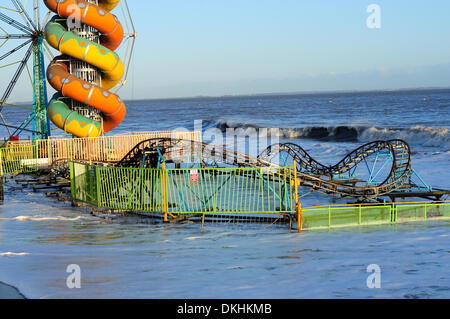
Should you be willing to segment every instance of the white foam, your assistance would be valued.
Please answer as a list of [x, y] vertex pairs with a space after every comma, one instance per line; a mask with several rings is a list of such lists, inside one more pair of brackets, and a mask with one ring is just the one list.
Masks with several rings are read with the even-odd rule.
[[0, 218], [0, 221], [77, 221], [81, 219], [83, 218], [80, 216], [73, 218], [68, 218], [60, 216], [55, 217], [51, 217], [31, 216], [16, 216], [18, 217], [10, 218]]
[[[438, 147], [445, 150], [450, 149], [450, 129], [442, 127], [433, 127], [416, 125], [409, 128], [388, 128], [370, 127], [358, 125], [339, 125], [334, 126], [319, 126], [315, 127], [311, 126], [301, 127], [285, 127], [269, 129], [267, 133], [274, 133], [278, 131], [278, 137], [287, 139], [308, 138], [320, 138], [327, 137], [332, 139], [337, 138], [344, 141], [357, 139], [361, 142], [370, 142], [376, 140], [402, 139], [411, 144], [429, 147]], [[216, 122], [216, 126], [224, 126], [237, 129], [238, 128], [245, 130], [249, 128], [261, 129], [259, 125], [248, 123], [243, 123], [229, 119], [223, 119]], [[315, 129], [320, 135], [312, 134]]]
[[201, 237], [187, 237], [189, 238], [185, 238], [185, 240], [193, 241], [194, 240], [201, 239]]
[[0, 253], [0, 257], [4, 257], [21, 256], [26, 256], [31, 254], [29, 253], [18, 253], [10, 252], [6, 252], [4, 253]]
[[238, 265], [237, 265], [235, 266], [230, 266], [225, 269], [229, 270], [242, 269], [246, 267]]
[[420, 126], [415, 126], [408, 129], [394, 129], [371, 127], [362, 131], [360, 135], [360, 140], [367, 141], [393, 139], [402, 139], [411, 144], [416, 145], [420, 145], [430, 147], [438, 147], [441, 149], [450, 149], [450, 130], [446, 128], [439, 128]]

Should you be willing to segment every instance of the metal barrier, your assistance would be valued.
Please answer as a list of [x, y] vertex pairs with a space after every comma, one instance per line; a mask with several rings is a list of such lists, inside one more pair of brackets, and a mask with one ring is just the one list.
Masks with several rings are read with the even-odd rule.
[[213, 168], [191, 169], [166, 169], [164, 164], [161, 169], [148, 169], [93, 166], [74, 162], [70, 162], [71, 172], [72, 195], [74, 199], [89, 203], [101, 208], [130, 211], [165, 214], [165, 218], [189, 214], [232, 214], [237, 213], [291, 215], [295, 214], [294, 189], [291, 179], [293, 175], [293, 168], [289, 167], [265, 168]]
[[[64, 160], [79, 160], [99, 162], [115, 162], [119, 161], [137, 144], [145, 140], [153, 138], [168, 138], [194, 140], [200, 142], [201, 140], [201, 132], [189, 131], [156, 131], [152, 132], [137, 132], [124, 135], [105, 136], [94, 138], [51, 138], [46, 140], [28, 141], [23, 141], [11, 143], [7, 143], [3, 148], [0, 148], [0, 163], [4, 163], [0, 170], [1, 176], [4, 174], [16, 174], [30, 172], [27, 165], [20, 169], [20, 165], [9, 159], [19, 156], [21, 160], [28, 160], [41, 166], [48, 166], [57, 161]], [[5, 165], [12, 165], [16, 168], [5, 167]], [[25, 151], [33, 148], [34, 151]]]
[[311, 229], [328, 229], [342, 227], [383, 224], [450, 217], [450, 201], [434, 202], [427, 202], [345, 205], [331, 205], [302, 208], [297, 204], [295, 181], [291, 179], [295, 174], [295, 167], [214, 168], [192, 169], [166, 169], [164, 164], [161, 169], [148, 169], [94, 166], [81, 163], [71, 162], [72, 197], [100, 208], [125, 211], [163, 214], [166, 221], [170, 216], [174, 219], [184, 215], [195, 214], [221, 216], [219, 215], [249, 214], [253, 216], [262, 216], [271, 214], [288, 216], [292, 220], [301, 220], [298, 224], [299, 231]]
[[435, 218], [450, 218], [450, 201], [431, 201], [429, 202], [404, 202], [381, 204], [340, 205], [332, 205], [309, 207], [301, 209], [301, 221], [299, 230], [316, 229], [328, 229], [340, 227], [368, 225], [384, 224], [413, 221], [424, 221]]
[[7, 175], [36, 172], [41, 164], [38, 158], [38, 147], [35, 145], [18, 145], [14, 146], [0, 149], [0, 176]]

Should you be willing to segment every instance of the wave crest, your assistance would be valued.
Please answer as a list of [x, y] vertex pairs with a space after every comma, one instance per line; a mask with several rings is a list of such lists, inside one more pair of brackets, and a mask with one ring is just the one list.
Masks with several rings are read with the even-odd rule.
[[[309, 126], [293, 128], [288, 127], [282, 128], [269, 128], [266, 134], [272, 134], [278, 132], [279, 139], [313, 139], [323, 141], [350, 142], [369, 142], [377, 140], [400, 139], [404, 140], [412, 145], [417, 145], [429, 147], [438, 147], [444, 151], [450, 149], [450, 129], [446, 128], [423, 126], [413, 126], [409, 128], [384, 128], [373, 126], [344, 125], [340, 126]], [[259, 132], [264, 127], [250, 123], [243, 123], [231, 120], [220, 120], [218, 121], [206, 121], [206, 128], [217, 128], [225, 133], [228, 129], [241, 130], [240, 134], [246, 134], [247, 129], [255, 129]]]

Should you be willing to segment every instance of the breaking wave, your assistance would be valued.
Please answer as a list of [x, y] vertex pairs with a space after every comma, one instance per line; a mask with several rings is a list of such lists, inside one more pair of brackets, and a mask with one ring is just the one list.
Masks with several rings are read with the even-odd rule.
[[[450, 129], [445, 128], [422, 126], [415, 126], [408, 128], [389, 128], [343, 125], [345, 126], [309, 126], [294, 128], [272, 128], [267, 130], [267, 134], [279, 131], [278, 135], [280, 139], [313, 139], [323, 141], [350, 142], [369, 142], [377, 140], [401, 139], [413, 145], [419, 145], [429, 147], [438, 147], [442, 150], [446, 150], [450, 149]], [[241, 123], [228, 120], [222, 120], [220, 121], [207, 123], [207, 128], [214, 127], [225, 133], [227, 129], [241, 130], [244, 135], [248, 129], [255, 129], [259, 131], [264, 127], [247, 123]]]
[[450, 130], [447, 128], [440, 128], [421, 126], [415, 126], [407, 129], [391, 129], [371, 127], [362, 132], [360, 139], [364, 141], [376, 139], [403, 139], [409, 143], [432, 147], [438, 147], [442, 149], [450, 149]]

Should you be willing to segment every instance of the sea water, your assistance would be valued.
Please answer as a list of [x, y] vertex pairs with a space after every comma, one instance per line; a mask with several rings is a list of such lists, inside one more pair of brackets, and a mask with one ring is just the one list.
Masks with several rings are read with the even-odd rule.
[[[92, 216], [85, 210], [48, 198], [44, 194], [23, 190], [10, 179], [5, 184], [5, 201], [0, 208], [0, 280], [19, 288], [25, 296], [33, 298], [322, 298], [448, 298], [450, 283], [450, 254], [449, 221], [435, 221], [298, 233], [288, 231], [287, 227], [262, 224], [247, 225], [207, 224], [156, 225], [147, 219], [125, 217], [101, 218]], [[445, 90], [259, 96], [137, 101], [127, 102], [128, 117], [115, 133], [144, 130], [194, 129], [194, 121], [202, 121], [204, 131], [214, 127], [224, 132], [231, 128], [280, 128], [280, 140], [293, 142], [302, 146], [315, 158], [327, 165], [333, 165], [354, 148], [373, 140], [400, 138], [410, 143], [413, 154], [413, 166], [426, 183], [436, 188], [450, 189], [450, 90]], [[79, 265], [81, 272], [81, 289], [69, 289], [67, 282], [69, 265]], [[301, 199], [304, 206], [332, 203], [334, 199], [318, 194], [311, 194]], [[369, 265], [379, 265], [381, 288], [368, 288]], [[27, 115], [12, 107], [4, 113], [9, 123], [19, 122]]]

